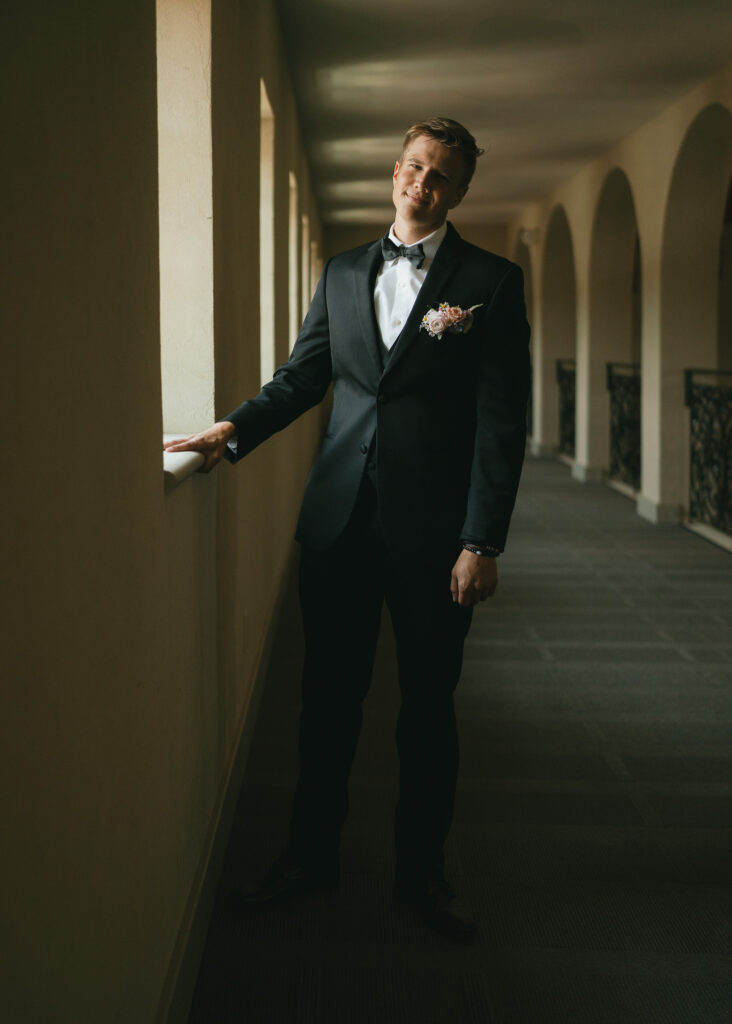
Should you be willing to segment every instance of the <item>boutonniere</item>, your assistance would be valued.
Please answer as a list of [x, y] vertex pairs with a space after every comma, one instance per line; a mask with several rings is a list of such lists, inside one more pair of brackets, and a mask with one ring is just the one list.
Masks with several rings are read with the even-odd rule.
[[428, 310], [421, 321], [420, 328], [426, 330], [429, 335], [440, 340], [445, 332], [456, 333], [467, 333], [473, 325], [473, 311], [479, 308], [483, 303], [475, 305], [466, 310], [458, 306], [451, 306], [446, 302], [442, 302], [437, 309], [432, 308]]

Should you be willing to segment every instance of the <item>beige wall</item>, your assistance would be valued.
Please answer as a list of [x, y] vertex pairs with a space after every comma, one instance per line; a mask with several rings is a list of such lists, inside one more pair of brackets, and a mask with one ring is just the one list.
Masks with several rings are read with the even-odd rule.
[[471, 243], [487, 250], [508, 258], [514, 258], [508, 248], [508, 234], [506, 225], [487, 224], [489, 225], [474, 224], [467, 219], [464, 223], [462, 219], [470, 216], [470, 195], [469, 193], [460, 209], [461, 221], [455, 225], [462, 237]]
[[[194, 476], [164, 496], [161, 450], [162, 416], [159, 311], [155, 5], [148, 0], [96, 4], [71, 0], [64, 5], [15, 5], [12, 39], [6, 36], [3, 67], [13, 87], [2, 89], [14, 154], [7, 164], [4, 250], [14, 256], [2, 275], [5, 354], [2, 401], [7, 423], [2, 511], [3, 562], [2, 867], [2, 998], [4, 1018], [25, 1022], [144, 1022], [163, 1017], [189, 934], [228, 781], [289, 551], [298, 501], [320, 428], [316, 412], [235, 467], [223, 466], [212, 477]], [[215, 0], [212, 13], [213, 295], [216, 412], [221, 415], [257, 388], [258, 376], [258, 76], [264, 74], [277, 118], [278, 199], [276, 233], [279, 350], [287, 349], [287, 171], [297, 172], [302, 208], [320, 239], [291, 96], [269, 3], [261, 2], [258, 24], [237, 0]]]

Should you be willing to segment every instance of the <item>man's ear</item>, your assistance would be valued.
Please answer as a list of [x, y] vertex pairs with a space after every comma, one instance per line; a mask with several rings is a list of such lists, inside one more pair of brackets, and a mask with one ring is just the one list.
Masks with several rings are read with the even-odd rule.
[[393, 173], [393, 177], [394, 179], [397, 175], [399, 170], [400, 165], [399, 161], [396, 161], [395, 164]]

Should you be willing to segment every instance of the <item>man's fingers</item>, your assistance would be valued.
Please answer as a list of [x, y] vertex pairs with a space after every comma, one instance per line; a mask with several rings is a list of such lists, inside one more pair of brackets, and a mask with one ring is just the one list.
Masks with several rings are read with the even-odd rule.
[[470, 582], [466, 583], [453, 574], [451, 582], [451, 590], [453, 601], [463, 607], [471, 607], [478, 602], [478, 593], [474, 585]]
[[208, 473], [220, 462], [223, 457], [224, 450], [221, 448], [216, 448], [205, 454], [205, 460], [203, 468], [202, 466], [202, 471]]
[[184, 450], [193, 437], [193, 435], [185, 438], [179, 438], [165, 442], [163, 445], [163, 450], [171, 451]]
[[164, 444], [164, 450], [175, 452], [178, 451], [191, 451], [200, 452], [208, 457], [210, 453], [215, 453], [218, 448], [217, 442], [203, 435], [192, 435], [187, 438]]
[[478, 602], [478, 594], [472, 587], [468, 587], [460, 590], [459, 589], [458, 604], [464, 607], [472, 607]]
[[[496, 584], [486, 589], [479, 589], [474, 585], [470, 585], [461, 590], [458, 590], [457, 603], [465, 607], [472, 607], [484, 601], [493, 596], [496, 590]], [[455, 591], [453, 591], [453, 598], [455, 601]]]
[[209, 473], [221, 460], [224, 452], [224, 447], [220, 445], [202, 445], [199, 449], [204, 456], [205, 461], [199, 472]]
[[192, 435], [186, 438], [177, 440], [172, 443], [164, 444], [164, 450], [175, 452], [192, 451], [200, 452], [206, 454], [213, 449], [215, 442], [203, 435]]

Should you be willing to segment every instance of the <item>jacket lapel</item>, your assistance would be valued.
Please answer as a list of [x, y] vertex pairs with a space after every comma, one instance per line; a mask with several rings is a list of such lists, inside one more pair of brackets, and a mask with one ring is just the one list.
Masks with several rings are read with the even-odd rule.
[[438, 251], [418, 294], [402, 331], [393, 347], [384, 372], [389, 374], [402, 359], [418, 336], [421, 321], [428, 309], [438, 306], [441, 301], [445, 301], [445, 291], [447, 284], [460, 264], [460, 249], [463, 241], [449, 222], [447, 233]]
[[383, 369], [379, 332], [374, 309], [374, 291], [376, 278], [381, 261], [380, 241], [375, 241], [361, 256], [353, 266], [353, 284], [358, 320], [364, 341], [379, 378]]

